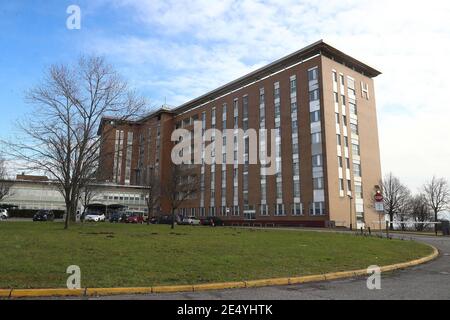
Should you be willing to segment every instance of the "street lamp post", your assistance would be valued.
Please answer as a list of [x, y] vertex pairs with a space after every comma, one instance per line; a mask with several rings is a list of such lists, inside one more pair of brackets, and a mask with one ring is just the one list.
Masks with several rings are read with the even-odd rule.
[[350, 220], [349, 218], [350, 224], [350, 231], [352, 231], [352, 226], [353, 228], [352, 221], [352, 200], [354, 198], [350, 195], [348, 195], [350, 206], [350, 211], [349, 209], [350, 217], [349, 215]]

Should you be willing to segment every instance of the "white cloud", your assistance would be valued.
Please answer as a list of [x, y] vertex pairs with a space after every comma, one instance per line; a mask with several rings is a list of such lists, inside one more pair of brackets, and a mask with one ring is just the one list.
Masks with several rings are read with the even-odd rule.
[[450, 25], [447, 21], [450, 14], [450, 1], [390, 1], [386, 0], [370, 1], [343, 0], [337, 1], [230, 1], [191, 1], [121, 0], [116, 3], [117, 8], [131, 15], [141, 30], [140, 36], [119, 35], [114, 37], [96, 39], [94, 49], [111, 56], [122, 63], [136, 84], [158, 94], [157, 100], [167, 95], [169, 104], [180, 104], [263, 65], [322, 38], [343, 51], [384, 72], [376, 81], [383, 170], [393, 172], [415, 189], [433, 174], [450, 178], [450, 126], [446, 123], [450, 116], [450, 110], [447, 106], [447, 95], [450, 91], [449, 81]]

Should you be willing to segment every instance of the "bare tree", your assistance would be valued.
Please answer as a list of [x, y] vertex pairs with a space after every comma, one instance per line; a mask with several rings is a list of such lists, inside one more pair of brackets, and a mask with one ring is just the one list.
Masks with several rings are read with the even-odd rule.
[[426, 223], [432, 221], [432, 216], [430, 208], [428, 205], [426, 197], [424, 194], [418, 194], [413, 197], [411, 201], [410, 209], [411, 213], [411, 217], [413, 218], [414, 222], [419, 222], [414, 225], [415, 231], [422, 231], [426, 229], [428, 225]]
[[33, 110], [29, 112], [32, 116], [25, 120], [19, 125], [24, 136], [6, 143], [10, 154], [26, 163], [28, 169], [42, 171], [58, 182], [59, 189], [65, 201], [66, 209], [65, 230], [69, 225], [69, 220], [73, 218], [77, 208], [79, 195], [84, 186], [89, 182], [97, 167], [103, 135], [97, 135], [97, 130], [104, 116], [114, 117], [120, 122], [141, 115], [146, 103], [133, 92], [129, 90], [128, 85], [104, 59], [99, 57], [82, 57], [74, 66], [54, 65], [50, 67], [41, 83], [26, 93], [26, 100], [33, 106]]
[[11, 195], [11, 191], [12, 183], [11, 181], [7, 181], [8, 179], [7, 170], [6, 168], [5, 161], [0, 155], [0, 202], [8, 196]]
[[[443, 211], [449, 208], [450, 200], [450, 191], [448, 183], [444, 178], [438, 178], [433, 175], [433, 178], [423, 186], [423, 192], [427, 201], [428, 205], [434, 214], [434, 219], [436, 223], [438, 220], [438, 214]], [[437, 232], [437, 224], [435, 224], [435, 232]]]
[[156, 174], [154, 169], [152, 168], [145, 179], [145, 187], [146, 191], [145, 198], [148, 211], [148, 216], [147, 223], [149, 226], [151, 216], [153, 216], [153, 211], [156, 205], [159, 203], [161, 194], [160, 182]]
[[81, 191], [81, 195], [80, 197], [81, 203], [83, 206], [83, 208], [82, 217], [86, 211], [87, 207], [91, 204], [93, 199], [99, 194], [99, 192], [97, 188], [94, 184], [92, 180], [90, 183], [86, 183], [86, 184]]
[[170, 177], [166, 185], [165, 185], [163, 194], [167, 198], [169, 202], [171, 207], [172, 219], [172, 223], [171, 228], [174, 229], [176, 215], [175, 214], [176, 210], [187, 200], [193, 198], [197, 194], [199, 186], [199, 181], [198, 176], [195, 170], [192, 166], [188, 165], [173, 165], [170, 175]]
[[410, 191], [405, 185], [400, 182], [400, 180], [391, 173], [388, 173], [380, 183], [380, 187], [384, 198], [385, 213], [389, 215], [390, 229], [393, 230], [393, 222], [396, 215], [402, 214], [406, 212], [406, 207], [410, 198]]

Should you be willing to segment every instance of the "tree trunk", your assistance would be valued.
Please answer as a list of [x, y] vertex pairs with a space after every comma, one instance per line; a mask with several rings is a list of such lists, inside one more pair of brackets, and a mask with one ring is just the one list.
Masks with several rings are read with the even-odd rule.
[[174, 229], [175, 223], [175, 209], [172, 209], [172, 218], [171, 229]]
[[150, 208], [148, 208], [148, 214], [147, 225], [150, 225], [150, 218], [153, 212], [154, 211]]
[[68, 229], [69, 225], [69, 221], [71, 213], [71, 205], [66, 203], [66, 209], [65, 224], [64, 229]]
[[393, 212], [390, 212], [389, 215], [390, 222], [389, 224], [389, 228], [390, 230], [394, 230], [393, 222], [394, 216]]
[[438, 214], [437, 210], [434, 210], [435, 218], [435, 222], [436, 222], [434, 226], [435, 226], [435, 233], [437, 236], [438, 231], [437, 226], [438, 218]]

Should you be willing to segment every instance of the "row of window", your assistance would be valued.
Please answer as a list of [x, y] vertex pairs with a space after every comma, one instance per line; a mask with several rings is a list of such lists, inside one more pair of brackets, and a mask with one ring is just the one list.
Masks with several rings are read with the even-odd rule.
[[[178, 214], [185, 216], [189, 215], [198, 217], [213, 216], [231, 216], [239, 217], [243, 213], [244, 217], [252, 219], [256, 218], [257, 214], [257, 209], [249, 210], [244, 210], [242, 211], [240, 206], [233, 206], [229, 207], [223, 206], [218, 207], [211, 207], [207, 208], [203, 207], [197, 208], [178, 208]], [[258, 206], [245, 206], [248, 208], [258, 208], [259, 212], [259, 216], [285, 216], [289, 215], [294, 216], [304, 216], [305, 214], [302, 203], [293, 203], [286, 205], [281, 203], [276, 205], [261, 204]], [[325, 202], [316, 202], [314, 203], [310, 203], [309, 208], [309, 216], [320, 216], [326, 214]]]

